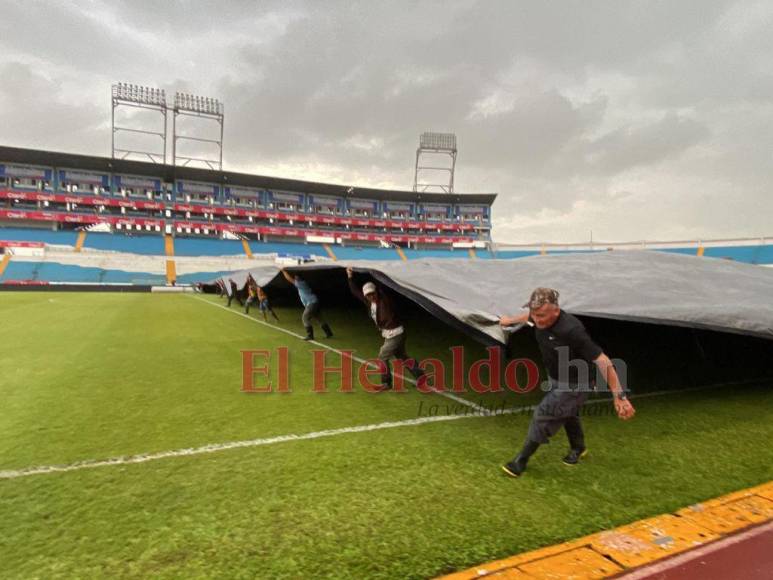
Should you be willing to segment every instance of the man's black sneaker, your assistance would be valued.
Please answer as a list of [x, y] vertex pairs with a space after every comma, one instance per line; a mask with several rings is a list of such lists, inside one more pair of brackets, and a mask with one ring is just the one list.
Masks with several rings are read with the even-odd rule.
[[518, 478], [525, 471], [526, 467], [526, 463], [522, 461], [518, 458], [517, 458], [502, 466], [502, 469], [508, 476]]
[[580, 460], [586, 456], [588, 452], [587, 448], [580, 449], [574, 449], [570, 450], [569, 454], [563, 458], [563, 463], [567, 465], [576, 465]]

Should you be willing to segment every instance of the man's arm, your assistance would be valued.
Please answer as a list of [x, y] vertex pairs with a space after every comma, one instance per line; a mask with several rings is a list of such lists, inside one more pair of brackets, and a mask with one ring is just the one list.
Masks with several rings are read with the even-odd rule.
[[353, 277], [353, 270], [349, 266], [346, 270], [349, 288], [354, 297], [361, 301], [361, 302], [366, 303], [366, 300], [361, 290], [357, 286], [354, 282]]
[[288, 273], [285, 269], [281, 269], [280, 271], [288, 282], [293, 285], [295, 285], [295, 278], [292, 274]]
[[510, 316], [501, 316], [499, 320], [499, 324], [504, 327], [507, 326], [511, 326], [519, 324], [524, 324], [528, 322], [530, 314], [527, 312], [522, 314]]
[[633, 406], [626, 396], [620, 384], [619, 377], [613, 364], [607, 355], [602, 352], [593, 362], [594, 362], [613, 395], [615, 408], [620, 419], [625, 420], [631, 419], [635, 414], [635, 410]]

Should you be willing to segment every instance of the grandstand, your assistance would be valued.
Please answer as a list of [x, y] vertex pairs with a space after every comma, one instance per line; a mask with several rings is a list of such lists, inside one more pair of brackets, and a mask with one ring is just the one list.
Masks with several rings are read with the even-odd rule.
[[307, 241], [311, 238], [323, 238], [336, 246], [351, 243], [368, 246], [384, 242], [416, 248], [425, 246], [449, 247], [456, 243], [486, 242], [490, 240], [491, 210], [496, 194], [440, 194], [358, 188], [228, 172], [97, 157], [0, 147], [0, 188], [5, 205], [0, 216], [1, 220], [67, 231], [100, 223], [112, 231], [139, 234], [162, 234], [214, 239], [230, 234], [261, 241]]
[[0, 147], [0, 270], [0, 283], [184, 284], [209, 279], [225, 272], [248, 268], [263, 260], [287, 259], [293, 261], [353, 260], [410, 260], [422, 258], [509, 259], [542, 254], [637, 249], [647, 249], [727, 259], [754, 264], [773, 265], [773, 245], [765, 239], [701, 240], [612, 244], [546, 244], [512, 245], [492, 243], [492, 207], [497, 194], [429, 193], [358, 188], [196, 168], [6, 147]]
[[[14, 258], [10, 265], [6, 255], [0, 276], [4, 280], [104, 282], [108, 280], [182, 282], [198, 273], [205, 277], [222, 269], [203, 264], [193, 267], [183, 258], [204, 256], [287, 257], [294, 259], [406, 259], [417, 252], [443, 256], [468, 256], [472, 248], [487, 248], [491, 238], [491, 207], [497, 194], [440, 194], [358, 188], [187, 167], [5, 147], [0, 147], [0, 239]], [[126, 270], [126, 257], [116, 259], [112, 252], [149, 257]], [[17, 252], [18, 242], [41, 242], [41, 252]], [[160, 269], [152, 256], [164, 256], [164, 268]], [[177, 277], [180, 266], [191, 276]], [[95, 252], [112, 253], [96, 260]]]

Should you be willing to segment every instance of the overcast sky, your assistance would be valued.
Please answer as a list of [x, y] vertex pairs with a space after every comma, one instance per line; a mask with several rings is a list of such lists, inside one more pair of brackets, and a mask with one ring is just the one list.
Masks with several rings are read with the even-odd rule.
[[459, 150], [456, 175], [456, 192], [496, 192], [494, 237], [499, 242], [577, 241], [598, 240], [688, 239], [731, 236], [773, 236], [773, 1], [541, 1], [338, 2], [334, 1], [214, 2], [129, 0], [108, 2], [0, 1], [0, 144], [102, 155], [110, 155], [110, 85], [118, 80], [217, 97], [226, 104], [225, 169], [357, 185], [411, 189], [418, 135], [425, 130], [457, 133]]

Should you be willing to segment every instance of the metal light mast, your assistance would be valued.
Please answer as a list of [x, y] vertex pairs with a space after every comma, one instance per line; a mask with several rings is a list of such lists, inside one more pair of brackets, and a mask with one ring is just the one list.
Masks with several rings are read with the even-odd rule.
[[[120, 157], [122, 160], [132, 156], [148, 157], [154, 163], [166, 163], [166, 138], [167, 108], [165, 90], [126, 83], [112, 84], [111, 115], [112, 137], [112, 158]], [[144, 124], [136, 123], [134, 127], [116, 126], [116, 109], [121, 106], [138, 109], [157, 111], [163, 117], [163, 127], [161, 131], [156, 131], [146, 128]], [[162, 141], [163, 151], [120, 148], [116, 147], [116, 135], [120, 132], [158, 136]]]
[[[416, 153], [415, 175], [413, 188], [414, 192], [423, 192], [431, 188], [436, 188], [445, 193], [453, 193], [454, 183], [454, 174], [457, 152], [456, 134], [446, 133], [425, 132], [421, 134], [419, 146]], [[437, 174], [448, 174], [448, 180], [438, 184]], [[441, 163], [444, 158], [449, 158], [450, 165]]]
[[[192, 162], [202, 163], [210, 169], [222, 170], [223, 156], [224, 106], [218, 99], [177, 92], [174, 99], [173, 116], [172, 161], [174, 165], [178, 165], [178, 160], [183, 167]], [[214, 120], [219, 126], [219, 139], [204, 138], [178, 134], [177, 117], [182, 115], [202, 119]], [[202, 157], [183, 156], [178, 154], [178, 144], [179, 140], [184, 140], [217, 145], [218, 159]]]

